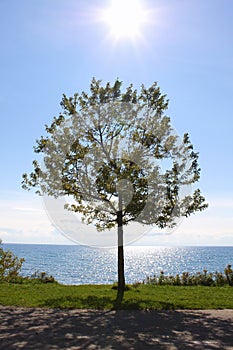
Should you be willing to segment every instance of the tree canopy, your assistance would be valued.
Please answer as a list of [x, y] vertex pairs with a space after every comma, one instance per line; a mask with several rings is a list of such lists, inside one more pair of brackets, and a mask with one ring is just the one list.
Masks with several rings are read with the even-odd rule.
[[[24, 173], [22, 185], [24, 189], [36, 188], [38, 194], [47, 194], [56, 198], [67, 195], [73, 198], [74, 203], [65, 205], [65, 209], [81, 213], [83, 222], [94, 225], [98, 231], [110, 230], [118, 226], [118, 245], [123, 247], [123, 227], [135, 222], [141, 225], [153, 225], [160, 228], [176, 226], [177, 219], [205, 209], [207, 205], [199, 189], [192, 191], [190, 186], [198, 181], [200, 177], [200, 168], [198, 164], [198, 154], [195, 150], [186, 132], [181, 139], [171, 126], [170, 118], [164, 114], [168, 107], [168, 99], [161, 92], [156, 82], [147, 89], [143, 84], [138, 92], [131, 84], [122, 92], [122, 83], [118, 78], [112, 85], [108, 83], [103, 87], [101, 81], [93, 78], [90, 85], [90, 92], [75, 93], [73, 97], [63, 96], [61, 103], [62, 112], [59, 116], [54, 118], [50, 126], [46, 125], [46, 135], [37, 140], [34, 152], [43, 154], [43, 167], [37, 160], [33, 161], [34, 170], [28, 175]], [[119, 239], [119, 228], [121, 228], [121, 239]]]
[[[118, 197], [120, 192], [124, 204], [123, 225], [135, 220], [144, 224], [155, 224], [160, 227], [172, 226], [177, 216], [187, 216], [194, 212], [205, 208], [204, 199], [197, 188], [192, 195], [185, 196], [181, 200], [179, 191], [181, 187], [189, 185], [199, 180], [200, 174], [200, 169], [198, 165], [198, 153], [194, 152], [187, 133], [183, 137], [182, 143], [171, 127], [170, 118], [163, 115], [169, 103], [155, 82], [148, 90], [143, 85], [139, 94], [131, 85], [121, 94], [121, 82], [117, 79], [112, 87], [109, 82], [105, 87], [101, 87], [101, 81], [93, 79], [91, 83], [90, 96], [84, 92], [80, 95], [76, 94], [69, 99], [64, 95], [61, 104], [63, 111], [46, 129], [48, 136], [36, 141], [35, 153], [44, 153], [44, 167], [41, 168], [37, 161], [33, 161], [34, 171], [29, 175], [23, 174], [23, 188], [39, 187], [38, 194], [47, 193], [54, 196], [65, 195], [71, 195], [78, 203], [66, 206], [71, 210], [83, 213], [84, 222], [90, 223], [94, 222], [98, 230], [104, 230], [117, 225], [116, 216], [118, 209]], [[159, 160], [170, 159], [170, 168], [164, 171], [160, 168]]]

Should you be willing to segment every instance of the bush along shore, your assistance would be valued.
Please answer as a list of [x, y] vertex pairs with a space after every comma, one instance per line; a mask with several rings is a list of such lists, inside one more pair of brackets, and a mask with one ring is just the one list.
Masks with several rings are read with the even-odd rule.
[[216, 271], [215, 273], [209, 272], [205, 269], [201, 272], [197, 272], [193, 274], [188, 272], [184, 272], [180, 275], [178, 274], [174, 276], [172, 275], [165, 275], [163, 271], [161, 271], [159, 276], [155, 275], [152, 277], [147, 277], [143, 283], [153, 285], [162, 285], [185, 286], [222, 286], [226, 285], [233, 286], [233, 271], [230, 264], [224, 269], [224, 273]]

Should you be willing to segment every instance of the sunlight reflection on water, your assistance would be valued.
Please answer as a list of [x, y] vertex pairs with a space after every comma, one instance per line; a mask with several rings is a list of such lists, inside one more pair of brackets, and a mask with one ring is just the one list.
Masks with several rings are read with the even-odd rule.
[[[60, 282], [66, 284], [93, 284], [112, 283], [117, 280], [117, 253], [116, 249], [97, 249], [81, 246], [37, 245], [15, 244], [4, 244], [4, 247], [10, 249], [17, 255], [26, 259], [21, 272], [25, 275], [30, 275], [36, 271], [44, 271], [53, 276]], [[133, 283], [137, 281], [142, 281], [148, 276], [159, 274], [162, 269], [165, 274], [179, 274], [186, 271], [195, 273], [206, 268], [209, 272], [219, 271], [223, 271], [227, 264], [231, 263], [233, 266], [233, 247], [139, 247], [127, 246], [125, 249], [125, 267], [126, 283]]]

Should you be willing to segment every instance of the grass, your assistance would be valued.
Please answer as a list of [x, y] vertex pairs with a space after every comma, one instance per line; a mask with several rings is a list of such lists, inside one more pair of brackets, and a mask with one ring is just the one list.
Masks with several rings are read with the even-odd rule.
[[[14, 284], [0, 283], [0, 305], [9, 306], [32, 307], [59, 308], [100, 309], [110, 309], [114, 308], [114, 302], [116, 298], [116, 290], [113, 290], [111, 285], [88, 285], [72, 286], [49, 283], [47, 284]], [[141, 284], [137, 288], [131, 287], [130, 290], [125, 292], [124, 299], [120, 309], [225, 309], [223, 308], [233, 309], [233, 288], [229, 286], [217, 287], [195, 286], [163, 286], [145, 285]]]

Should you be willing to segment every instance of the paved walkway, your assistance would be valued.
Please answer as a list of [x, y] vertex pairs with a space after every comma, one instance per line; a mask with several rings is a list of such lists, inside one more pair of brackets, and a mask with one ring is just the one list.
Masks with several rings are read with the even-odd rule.
[[22, 308], [0, 307], [0, 349], [8, 350], [15, 349], [37, 350], [42, 349], [68, 349], [72, 350], [83, 349], [156, 349], [167, 349], [171, 350], [180, 349], [222, 349], [233, 350], [233, 310], [219, 310], [191, 311], [187, 310], [171, 311], [113, 311], [79, 310], [30, 309]]

